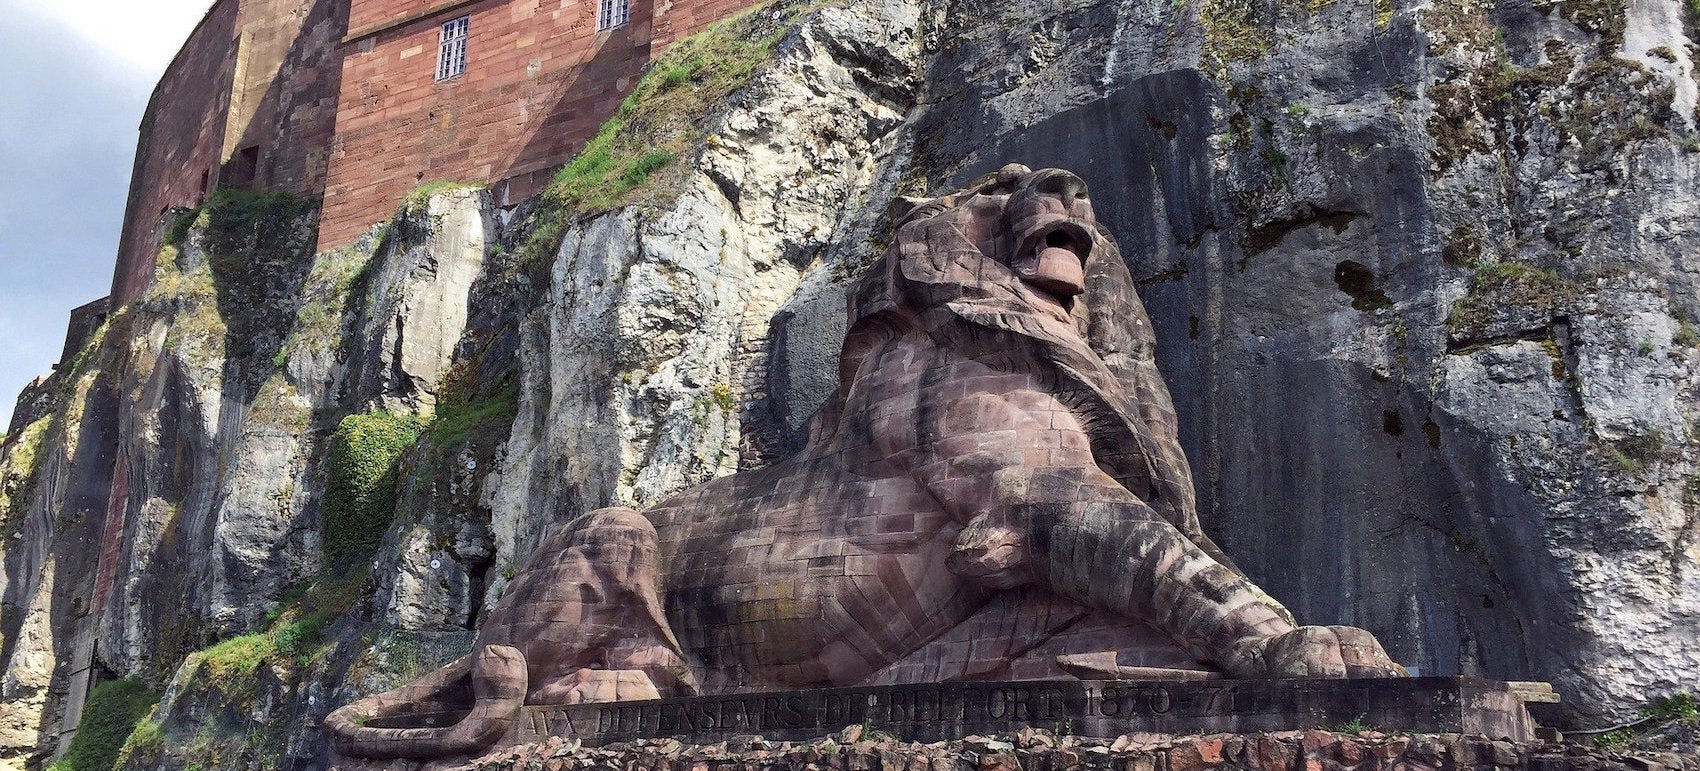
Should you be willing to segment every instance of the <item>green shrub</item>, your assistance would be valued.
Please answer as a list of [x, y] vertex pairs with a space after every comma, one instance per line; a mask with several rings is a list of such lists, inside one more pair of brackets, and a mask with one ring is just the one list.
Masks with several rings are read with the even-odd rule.
[[273, 633], [273, 641], [276, 653], [287, 656], [300, 656], [308, 652], [309, 648], [321, 638], [324, 629], [334, 619], [335, 614], [329, 611], [318, 611], [299, 620], [276, 629]]
[[107, 771], [113, 768], [121, 750], [129, 736], [148, 715], [160, 697], [135, 677], [100, 684], [91, 691], [84, 705], [76, 732], [64, 757], [50, 766], [48, 771]]
[[346, 573], [375, 549], [393, 518], [396, 502], [397, 465], [402, 454], [416, 443], [424, 427], [421, 421], [414, 417], [379, 411], [345, 418], [331, 438], [329, 469], [322, 507], [326, 565], [332, 573]]
[[220, 679], [235, 675], [249, 677], [274, 653], [275, 647], [270, 635], [264, 631], [224, 640], [200, 652], [202, 664], [209, 673]]
[[128, 760], [138, 755], [153, 755], [164, 747], [165, 740], [162, 722], [157, 719], [157, 704], [140, 720], [124, 742], [113, 766], [119, 768], [128, 765]]
[[1603, 749], [1611, 749], [1623, 746], [1635, 738], [1636, 734], [1631, 728], [1621, 728], [1597, 735], [1593, 740], [1596, 746]]

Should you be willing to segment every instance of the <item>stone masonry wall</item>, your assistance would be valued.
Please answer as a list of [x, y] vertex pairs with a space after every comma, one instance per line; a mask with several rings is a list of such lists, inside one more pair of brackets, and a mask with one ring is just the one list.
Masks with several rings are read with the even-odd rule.
[[335, 47], [346, 25], [347, 0], [219, 0], [191, 35], [158, 84], [142, 121], [128, 204], [121, 236], [112, 292], [113, 307], [138, 299], [146, 289], [154, 267], [157, 232], [168, 209], [198, 206], [210, 191], [222, 187], [263, 188], [312, 197], [321, 193], [335, 116], [340, 56]]
[[154, 271], [154, 239], [162, 215], [170, 208], [196, 205], [204, 194], [200, 181], [218, 165], [224, 130], [238, 14], [237, 0], [223, 0], [215, 4], [185, 43], [155, 89], [142, 121], [111, 295], [114, 308], [141, 296]]
[[[1132, 733], [1111, 740], [1057, 734], [1030, 727], [1010, 736], [972, 736], [954, 742], [912, 743], [853, 724], [834, 736], [810, 742], [768, 742], [754, 735], [712, 745], [688, 745], [667, 737], [593, 749], [556, 738], [541, 744], [510, 748], [455, 767], [439, 764], [432, 768], [565, 771], [569, 769], [623, 769], [631, 771], [740, 771], [805, 769], [823, 771], [1063, 771], [1067, 769], [1133, 771], [1204, 771], [1208, 769], [1241, 769], [1249, 771], [1523, 771], [1618, 771], [1690, 771], [1700, 768], [1700, 754], [1654, 750], [1613, 752], [1579, 744], [1519, 743], [1474, 736], [1311, 730], [1249, 735], [1225, 734], [1202, 736]], [[355, 771], [366, 766], [344, 762], [332, 768]]]
[[[617, 108], [654, 52], [750, 4], [745, 0], [711, 0], [696, 3], [632, 2], [629, 24], [598, 33], [596, 0], [490, 0], [426, 5], [404, 0], [354, 0], [347, 40], [337, 123], [320, 238], [320, 249], [344, 244], [389, 215], [413, 187], [430, 181], [496, 183], [499, 202], [514, 202], [539, 192], [556, 169], [565, 163]], [[441, 24], [463, 16], [470, 16], [466, 74], [444, 81], [435, 80]]]
[[[321, 249], [343, 244], [389, 215], [415, 185], [433, 181], [493, 182], [559, 166], [614, 111], [649, 55], [646, 4], [637, 4], [630, 24], [598, 35], [595, 28], [596, 3], [585, 0], [548, 3], [489, 1], [458, 6], [346, 43], [337, 135], [332, 152], [320, 241]], [[466, 74], [441, 82], [435, 80], [441, 23], [469, 15]], [[384, 18], [405, 14], [407, 4], [390, 0], [354, 3], [355, 19]], [[386, 8], [382, 14], [369, 9], [372, 4]]]

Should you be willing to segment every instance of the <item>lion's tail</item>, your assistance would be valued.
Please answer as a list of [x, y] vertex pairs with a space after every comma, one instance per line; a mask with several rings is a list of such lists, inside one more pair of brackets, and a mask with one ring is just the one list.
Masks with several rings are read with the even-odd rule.
[[[335, 710], [326, 719], [324, 724], [334, 750], [346, 756], [381, 759], [402, 758], [434, 758], [476, 752], [499, 740], [510, 728], [524, 703], [527, 691], [527, 666], [523, 655], [516, 647], [489, 645], [408, 686], [362, 699]], [[472, 711], [453, 725], [438, 727], [382, 727], [366, 725], [373, 720], [398, 719], [453, 707], [448, 698], [466, 685], [469, 679], [474, 700]]]

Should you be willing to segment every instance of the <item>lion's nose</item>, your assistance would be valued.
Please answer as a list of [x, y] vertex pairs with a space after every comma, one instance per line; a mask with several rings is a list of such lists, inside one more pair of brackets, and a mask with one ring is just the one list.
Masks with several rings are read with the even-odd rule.
[[1088, 194], [1085, 182], [1073, 173], [1059, 169], [1046, 169], [1036, 173], [1032, 188], [1038, 192], [1055, 196], [1066, 202], [1086, 198]]

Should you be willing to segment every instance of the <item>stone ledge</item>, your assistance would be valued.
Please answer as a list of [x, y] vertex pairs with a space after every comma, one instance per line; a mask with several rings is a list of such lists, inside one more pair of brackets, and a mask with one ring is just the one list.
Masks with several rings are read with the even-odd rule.
[[[1505, 683], [1455, 677], [1399, 679], [1281, 680], [1049, 681], [925, 684], [821, 689], [526, 708], [495, 747], [542, 745], [558, 739], [589, 747], [658, 738], [702, 744], [758, 734], [768, 741], [810, 740], [849, 724], [912, 741], [932, 742], [1042, 728], [1061, 735], [1107, 739], [1134, 734], [1243, 734], [1361, 724], [1402, 732], [1482, 735], [1494, 740], [1532, 741], [1536, 727], [1514, 689]], [[384, 728], [446, 727], [460, 721], [465, 712], [427, 711], [371, 721], [368, 726]]]

